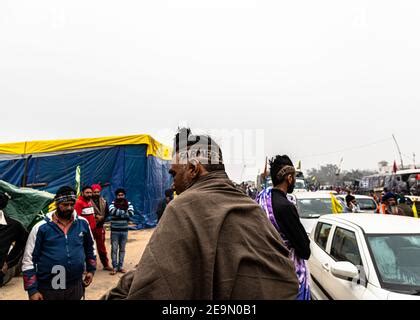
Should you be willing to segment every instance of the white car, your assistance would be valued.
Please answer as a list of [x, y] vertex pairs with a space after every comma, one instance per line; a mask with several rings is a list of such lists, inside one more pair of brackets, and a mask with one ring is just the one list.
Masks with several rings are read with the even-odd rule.
[[311, 256], [309, 260], [309, 268], [311, 276], [311, 293], [313, 299], [356, 300], [381, 300], [420, 299], [420, 219], [408, 217], [389, 215], [360, 213], [362, 214], [343, 214], [325, 215], [320, 218], [310, 236], [311, 242]]
[[[301, 192], [294, 194], [296, 201], [296, 205], [300, 218], [300, 220], [305, 229], [308, 234], [310, 234], [314, 226], [316, 225], [318, 218], [324, 215], [332, 213], [332, 201], [330, 192], [320, 191], [315, 192]], [[337, 198], [340, 202], [344, 207], [344, 202]]]
[[[356, 199], [356, 200], [359, 205], [361, 211], [366, 212], [374, 213], [377, 209], [377, 204], [373, 197], [362, 195], [353, 195]], [[345, 199], [346, 195], [338, 195], [337, 197], [345, 203]]]
[[295, 184], [294, 193], [301, 192], [305, 192], [307, 191], [306, 184], [304, 180], [305, 179], [301, 179], [297, 178]]

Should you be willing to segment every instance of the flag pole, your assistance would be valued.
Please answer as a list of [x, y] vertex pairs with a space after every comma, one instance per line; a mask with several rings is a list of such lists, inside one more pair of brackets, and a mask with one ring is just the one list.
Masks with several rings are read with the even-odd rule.
[[392, 134], [392, 136], [397, 147], [398, 152], [400, 157], [401, 166], [401, 170], [403, 170], [404, 169], [403, 160], [400, 148], [394, 134]]

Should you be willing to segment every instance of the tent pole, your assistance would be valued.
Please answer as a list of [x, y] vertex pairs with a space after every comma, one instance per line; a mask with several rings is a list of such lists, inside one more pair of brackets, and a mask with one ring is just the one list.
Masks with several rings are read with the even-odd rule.
[[26, 187], [27, 181], [27, 177], [28, 165], [29, 159], [30, 161], [31, 156], [28, 156], [27, 158], [26, 156], [24, 168], [24, 172], [22, 180], [21, 187]]

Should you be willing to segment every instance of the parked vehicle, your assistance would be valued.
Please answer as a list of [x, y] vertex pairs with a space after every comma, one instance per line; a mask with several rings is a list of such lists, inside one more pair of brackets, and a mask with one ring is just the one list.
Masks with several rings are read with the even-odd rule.
[[[300, 218], [301, 222], [308, 234], [312, 231], [312, 229], [316, 224], [318, 218], [324, 215], [333, 213], [332, 208], [331, 192], [320, 191], [318, 192], [300, 192], [295, 194], [296, 200], [296, 204], [297, 208]], [[343, 207], [345, 206], [344, 201], [338, 199]]]
[[362, 192], [367, 194], [368, 192], [372, 190], [376, 192], [382, 192], [386, 188], [391, 191], [398, 193], [413, 195], [420, 195], [420, 169], [411, 169], [407, 170], [400, 170], [395, 173], [383, 174], [379, 174], [363, 177], [360, 182], [359, 187]]
[[356, 300], [375, 300], [420, 299], [420, 220], [415, 218], [389, 215], [363, 214], [340, 214], [336, 215], [325, 215], [319, 218], [316, 226], [310, 235], [311, 243], [311, 257], [308, 262], [311, 275], [311, 295], [315, 299]]
[[[371, 197], [370, 196], [358, 195], [354, 195], [359, 206], [361, 211], [363, 212], [370, 213], [375, 213], [377, 209], [378, 205], [375, 200]], [[345, 203], [345, 199], [346, 195], [338, 195], [337, 197], [340, 199]]]

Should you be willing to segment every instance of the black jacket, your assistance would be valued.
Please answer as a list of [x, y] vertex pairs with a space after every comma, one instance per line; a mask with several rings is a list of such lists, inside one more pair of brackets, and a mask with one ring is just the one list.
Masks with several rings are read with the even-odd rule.
[[[26, 242], [28, 235], [27, 231], [24, 228], [19, 222], [5, 215], [7, 225], [0, 225], [0, 271], [5, 262], [6, 262], [9, 268], [10, 268], [16, 265], [21, 257], [25, 248]], [[14, 243], [12, 251], [9, 254], [10, 246]]]
[[310, 241], [306, 232], [306, 231], [300, 221], [296, 207], [288, 200], [285, 193], [277, 189], [272, 189], [272, 200], [273, 212], [281, 233], [283, 234], [289, 242], [291, 247], [295, 249], [296, 254], [300, 259], [308, 260], [311, 254], [310, 247]]

